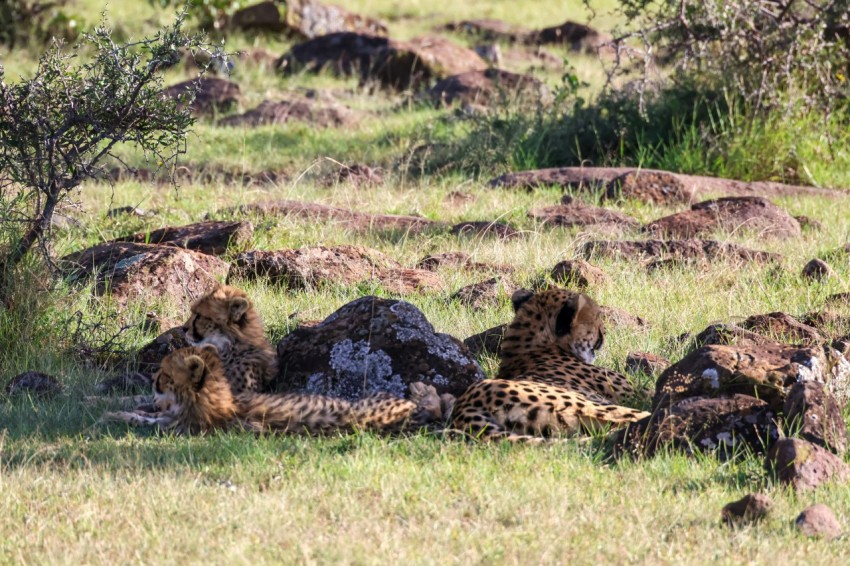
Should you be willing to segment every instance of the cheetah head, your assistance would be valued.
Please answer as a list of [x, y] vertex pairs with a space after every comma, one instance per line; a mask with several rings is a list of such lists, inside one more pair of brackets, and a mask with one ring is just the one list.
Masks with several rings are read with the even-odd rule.
[[[547, 347], [554, 343], [561, 349], [570, 352], [584, 362], [590, 364], [594, 361], [604, 342], [604, 330], [600, 308], [596, 302], [587, 295], [559, 288], [551, 288], [537, 293], [524, 289], [516, 291], [511, 298], [515, 311], [515, 317], [506, 334], [506, 340], [511, 337], [510, 343], [515, 348], [524, 348]], [[503, 350], [507, 344], [503, 343]]]
[[184, 407], [194, 402], [204, 387], [215, 380], [225, 380], [216, 348], [208, 345], [201, 347], [188, 347], [177, 350], [165, 357], [162, 361], [159, 369], [153, 377], [153, 388], [155, 400], [155, 404], [159, 410], [176, 414]]
[[234, 342], [243, 341], [254, 343], [265, 343], [262, 321], [244, 291], [228, 286], [221, 286], [200, 299], [192, 306], [190, 319], [182, 326], [188, 342], [194, 346], [211, 345], [218, 349], [221, 354], [226, 354], [231, 348]]

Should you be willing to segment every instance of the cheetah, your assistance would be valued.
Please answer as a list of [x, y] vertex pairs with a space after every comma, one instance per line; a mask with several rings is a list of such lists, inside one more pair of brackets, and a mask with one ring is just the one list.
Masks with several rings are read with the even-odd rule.
[[501, 346], [501, 362], [497, 377], [476, 383], [457, 399], [451, 418], [452, 427], [484, 440], [505, 440], [537, 443], [557, 434], [568, 434], [637, 421], [650, 414], [615, 404], [632, 396], [635, 392], [627, 379], [619, 373], [591, 364], [604, 341], [604, 330], [599, 306], [589, 296], [559, 288], [552, 288], [535, 294], [523, 289], [514, 293], [511, 299], [515, 310], [515, 317], [506, 330]]
[[247, 391], [237, 394], [233, 392], [216, 347], [206, 346], [181, 348], [165, 357], [153, 379], [155, 406], [160, 410], [152, 413], [141, 411], [105, 413], [102, 422], [122, 422], [137, 426], [154, 426], [183, 435], [205, 434], [217, 430], [245, 430], [261, 433], [306, 433], [314, 435], [359, 430], [382, 432], [398, 432], [417, 429], [442, 419], [440, 399], [433, 387], [420, 383], [411, 385], [411, 393], [416, 402], [382, 394], [374, 395], [355, 402], [325, 396], [293, 393], [270, 394]]
[[212, 345], [216, 348], [232, 390], [236, 394], [246, 391], [262, 392], [268, 390], [272, 382], [277, 376], [277, 356], [275, 350], [265, 336], [262, 320], [244, 291], [228, 286], [220, 286], [193, 304], [190, 318], [183, 326], [187, 341], [192, 346]]

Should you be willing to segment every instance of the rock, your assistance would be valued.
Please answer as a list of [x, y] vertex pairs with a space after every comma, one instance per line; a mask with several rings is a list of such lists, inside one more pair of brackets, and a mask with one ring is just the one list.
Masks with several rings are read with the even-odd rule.
[[647, 203], [652, 203], [662, 205], [669, 205], [690, 204], [694, 198], [693, 189], [689, 187], [676, 175], [661, 171], [647, 171], [639, 170], [626, 173], [610, 181], [606, 186], [605, 197], [614, 200], [632, 199]]
[[836, 538], [842, 534], [842, 529], [833, 511], [827, 505], [818, 503], [811, 505], [804, 509], [794, 522], [796, 527], [804, 536], [815, 538], [822, 538], [828, 540]]
[[823, 228], [822, 224], [818, 221], [810, 217], [803, 215], [798, 215], [794, 217], [800, 225], [803, 231], [818, 231]]
[[567, 21], [559, 25], [541, 29], [530, 34], [526, 39], [528, 43], [564, 45], [572, 51], [591, 54], [596, 54], [613, 38], [588, 26], [570, 21]]
[[478, 357], [485, 355], [499, 355], [500, 351], [500, 345], [508, 325], [504, 324], [489, 329], [465, 339], [463, 342], [472, 354], [473, 356]]
[[416, 264], [416, 268], [432, 271], [448, 267], [472, 271], [486, 271], [500, 273], [509, 273], [514, 270], [510, 266], [477, 262], [473, 261], [468, 253], [459, 251], [452, 251], [439, 253], [427, 256], [421, 260]]
[[621, 327], [634, 330], [647, 328], [648, 324], [646, 320], [619, 308], [607, 306], [602, 306], [602, 317], [605, 324], [614, 327]]
[[244, 248], [252, 241], [254, 229], [252, 222], [207, 221], [178, 227], [168, 227], [117, 238], [112, 242], [132, 242], [142, 244], [165, 244], [201, 252], [210, 255], [222, 255], [230, 249]]
[[505, 22], [501, 20], [491, 19], [475, 19], [452, 22], [440, 27], [441, 30], [475, 36], [486, 41], [499, 41], [511, 43], [524, 41], [532, 32], [531, 30]]
[[487, 62], [472, 50], [461, 46], [441, 37], [421, 37], [405, 42], [391, 40], [387, 48], [380, 52], [372, 70], [370, 78], [377, 79], [382, 86], [397, 90], [418, 89], [434, 80], [439, 80], [455, 75], [476, 71], [485, 71], [488, 67]]
[[824, 448], [802, 439], [794, 438], [782, 438], [776, 442], [769, 452], [765, 465], [767, 471], [774, 474], [782, 483], [791, 485], [796, 491], [805, 491], [814, 489], [825, 483], [832, 481], [847, 481], [850, 477], [850, 468], [838, 457]]
[[388, 48], [390, 40], [385, 37], [348, 32], [323, 35], [295, 45], [277, 61], [277, 69], [286, 75], [303, 71], [318, 73], [322, 71], [329, 71], [335, 74], [346, 76], [359, 72], [364, 76], [368, 75], [379, 54]]
[[473, 71], [451, 76], [441, 80], [423, 94], [437, 107], [455, 104], [474, 104], [489, 107], [501, 101], [521, 102], [525, 104], [549, 104], [552, 100], [552, 96], [546, 84], [529, 75], [522, 75], [494, 68]]
[[825, 304], [830, 306], [834, 305], [839, 306], [837, 305], [845, 306], [850, 305], [850, 292], [843, 292], [841, 293], [833, 294], [827, 297], [825, 301]]
[[491, 68], [501, 68], [503, 63], [503, 59], [501, 47], [498, 43], [487, 43], [485, 44], [477, 44], [473, 46], [473, 51], [492, 66]]
[[229, 265], [217, 257], [168, 245], [155, 245], [124, 242], [108, 242], [63, 257], [65, 271], [72, 280], [86, 280], [94, 278], [93, 294], [100, 296], [108, 292], [123, 306], [129, 300], [150, 300], [156, 298], [169, 298], [186, 308], [199, 298], [220, 284], [228, 272]]
[[250, 251], [235, 256], [228, 278], [237, 278], [250, 280], [261, 278], [296, 289], [311, 288], [325, 284], [353, 285], [379, 278], [381, 273], [388, 269], [402, 267], [396, 262], [379, 251], [356, 246], [344, 245], [332, 247], [319, 246], [273, 251]]
[[269, 0], [245, 7], [234, 12], [230, 19], [229, 25], [233, 28], [245, 31], [254, 30], [270, 32], [281, 32], [286, 29], [285, 16], [287, 8], [286, 4], [280, 5], [273, 1]]
[[842, 199], [847, 197], [840, 191], [804, 186], [787, 185], [773, 182], [745, 182], [714, 177], [685, 175], [655, 170], [620, 167], [562, 167], [518, 172], [506, 174], [488, 181], [489, 186], [528, 190], [542, 186], [559, 187], [575, 191], [587, 191], [597, 193], [603, 190], [605, 186], [616, 178], [627, 173], [641, 172], [642, 174], [661, 173], [673, 175], [681, 180], [688, 191], [692, 191], [694, 201], [710, 197], [735, 197], [758, 196], [768, 198], [795, 196], [819, 196], [832, 199]]
[[634, 218], [618, 212], [573, 201], [569, 204], [564, 204], [533, 209], [528, 213], [529, 217], [547, 225], [567, 227], [575, 227], [597, 226], [616, 232], [627, 231], [637, 227], [638, 223]]
[[230, 27], [242, 30], [256, 30], [272, 32], [283, 32], [309, 39], [332, 33], [349, 31], [380, 36], [388, 35], [386, 25], [378, 20], [350, 12], [339, 6], [322, 4], [314, 0], [288, 0], [283, 5], [273, 1], [265, 1], [236, 11], [230, 19]]
[[776, 409], [781, 409], [785, 399], [785, 389], [798, 381], [816, 381], [830, 384], [831, 390], [839, 389], [839, 399], [846, 399], [850, 372], [850, 364], [830, 349], [791, 346], [780, 344], [764, 344], [766, 345], [738, 346], [708, 345], [698, 349], [664, 371], [657, 382], [653, 408], [658, 408], [688, 397], [740, 393], [766, 400]]
[[182, 326], [178, 326], [170, 329], [164, 332], [151, 342], [141, 348], [135, 357], [136, 359], [138, 372], [143, 374], [152, 375], [158, 370], [162, 359], [176, 350], [189, 346]]
[[377, 280], [390, 291], [405, 293], [421, 290], [441, 290], [445, 287], [441, 279], [429, 271], [403, 269], [400, 264], [378, 251], [356, 246], [342, 245], [332, 247], [318, 246], [276, 251], [256, 251], [246, 252], [235, 257], [228, 278], [254, 279], [261, 278], [295, 289], [312, 288], [326, 284], [353, 285]]
[[811, 345], [823, 342], [825, 340], [816, 329], [797, 320], [793, 317], [783, 312], [773, 312], [765, 314], [752, 315], [739, 324], [741, 328], [758, 333], [774, 341], [779, 342], [787, 341]]
[[124, 206], [122, 207], [117, 207], [107, 210], [106, 217], [113, 218], [125, 215], [134, 216], [144, 218], [152, 217], [156, 215], [156, 211], [150, 211], [132, 206]]
[[328, 184], [347, 183], [357, 187], [372, 186], [382, 185], [384, 180], [381, 174], [381, 169], [359, 164], [352, 164], [354, 165], [340, 167], [333, 182]]
[[448, 205], [459, 207], [473, 203], [477, 200], [475, 195], [459, 191], [452, 191], [444, 197], [443, 202]]
[[717, 231], [734, 232], [743, 230], [756, 233], [763, 237], [785, 238], [798, 237], [802, 234], [799, 223], [785, 211], [762, 197], [728, 197], [707, 201], [692, 205], [690, 210], [674, 214], [657, 220], [645, 226], [647, 232], [675, 238], [691, 238], [707, 235]]
[[408, 233], [417, 233], [426, 229], [441, 227], [440, 223], [422, 217], [397, 215], [372, 214], [344, 209], [317, 203], [311, 203], [289, 200], [270, 201], [258, 202], [222, 211], [231, 214], [246, 214], [292, 216], [303, 218], [312, 221], [336, 221], [346, 228], [359, 232], [396, 230]]
[[811, 260], [803, 267], [802, 274], [803, 278], [812, 281], [822, 281], [836, 276], [835, 272], [829, 264], [822, 260], [816, 258]]
[[435, 333], [433, 327], [416, 307], [407, 302], [366, 296], [347, 304], [331, 315], [319, 325], [311, 328], [299, 328], [281, 340], [277, 347], [280, 372], [276, 385], [280, 391], [304, 391], [356, 400], [367, 394], [384, 391], [403, 397], [410, 383], [421, 381], [434, 386], [440, 394], [461, 395], [468, 386], [484, 377], [481, 370], [466, 347], [456, 339], [446, 334]]
[[764, 519], [769, 513], [773, 506], [773, 502], [767, 495], [759, 493], [745, 495], [742, 499], [729, 503], [723, 507], [721, 514], [724, 522], [730, 526], [736, 526], [750, 524]]
[[776, 341], [758, 333], [750, 331], [733, 324], [716, 323], [709, 326], [693, 338], [691, 345], [688, 349], [692, 350], [710, 345], [724, 345], [747, 346], [771, 344], [776, 344]]
[[188, 80], [168, 87], [163, 92], [164, 96], [180, 101], [183, 96], [190, 95], [193, 89], [198, 88], [193, 102], [190, 105], [192, 112], [197, 115], [211, 115], [217, 112], [225, 111], [237, 104], [240, 98], [240, 89], [237, 84], [227, 80], [213, 77], [204, 77], [196, 79]]
[[100, 394], [106, 394], [121, 393], [125, 394], [142, 393], [149, 393], [152, 385], [152, 380], [150, 375], [139, 372], [129, 372], [105, 380], [95, 385], [95, 390]]
[[359, 71], [362, 82], [375, 81], [384, 87], [398, 90], [417, 89], [432, 81], [471, 71], [482, 71], [488, 68], [487, 63], [473, 51], [440, 37], [422, 37], [407, 41], [400, 41], [354, 33], [334, 33], [315, 38], [295, 46], [279, 60], [278, 67], [284, 74], [304, 70], [317, 72], [322, 69], [329, 69], [341, 75], [349, 75]]
[[484, 309], [499, 303], [502, 298], [509, 298], [516, 288], [501, 277], [494, 277], [484, 281], [463, 287], [451, 296], [451, 300], [456, 300], [467, 306], [476, 309]]
[[733, 261], [760, 263], [777, 263], [781, 261], [781, 256], [775, 253], [753, 250], [729, 243], [710, 240], [687, 239], [681, 240], [606, 241], [600, 240], [587, 242], [581, 249], [581, 253], [587, 260], [596, 257], [629, 259], [634, 261], [645, 260], [660, 260], [667, 259], [714, 262], [721, 261]]
[[625, 362], [625, 368], [628, 373], [641, 373], [651, 376], [656, 376], [661, 373], [670, 366], [670, 361], [658, 355], [647, 352], [631, 352], [627, 354]]
[[797, 436], [830, 450], [842, 457], [848, 448], [848, 435], [847, 426], [843, 418], [841, 408], [833, 397], [827, 390], [824, 384], [811, 381], [795, 383], [788, 392], [783, 409], [786, 425], [790, 435]]
[[519, 232], [509, 224], [502, 223], [495, 221], [467, 221], [456, 224], [450, 228], [451, 235], [470, 237], [487, 237], [491, 236], [501, 240], [505, 240], [512, 239], [519, 236]]
[[446, 290], [446, 285], [442, 278], [437, 274], [431, 271], [416, 269], [399, 268], [397, 269], [390, 269], [384, 272], [380, 276], [380, 281], [382, 286], [389, 291], [398, 294], [408, 294], [422, 292], [438, 292]]
[[616, 453], [652, 457], [660, 450], [670, 448], [689, 454], [700, 452], [714, 452], [723, 459], [737, 457], [749, 451], [764, 453], [768, 446], [780, 436], [775, 421], [774, 414], [766, 402], [748, 395], [735, 394], [721, 397], [697, 396], [679, 400], [671, 404], [655, 408], [651, 415], [631, 425], [615, 436]]
[[603, 270], [583, 260], [564, 260], [555, 265], [549, 275], [555, 282], [569, 286], [574, 285], [580, 289], [584, 289], [604, 284], [608, 281], [608, 277]]
[[61, 392], [64, 388], [61, 382], [54, 377], [37, 371], [27, 371], [12, 378], [6, 385], [4, 389], [5, 393], [10, 397], [20, 395], [29, 395], [33, 397], [48, 398], [53, 397]]
[[242, 114], [231, 116], [218, 121], [218, 125], [228, 127], [256, 127], [274, 124], [283, 124], [293, 120], [307, 123], [319, 127], [339, 127], [356, 125], [360, 120], [360, 115], [347, 107], [336, 104], [327, 104], [306, 98], [293, 98], [289, 100], [283, 100], [279, 101], [265, 100], [257, 107]]

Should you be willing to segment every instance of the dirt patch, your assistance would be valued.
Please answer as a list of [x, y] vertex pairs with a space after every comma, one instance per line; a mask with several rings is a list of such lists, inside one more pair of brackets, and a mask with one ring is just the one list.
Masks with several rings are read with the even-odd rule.
[[705, 201], [691, 206], [690, 210], [671, 215], [657, 220], [645, 226], [647, 232], [667, 237], [684, 238], [692, 238], [710, 234], [717, 231], [732, 232], [742, 231], [753, 232], [764, 237], [784, 238], [799, 237], [802, 233], [799, 223], [785, 211], [764, 198], [758, 197], [730, 197], [715, 200]]
[[495, 221], [467, 221], [456, 224], [450, 228], [450, 234], [461, 237], [494, 237], [501, 240], [508, 240], [519, 236], [519, 232], [514, 228], [511, 225]]
[[630, 199], [662, 205], [690, 204], [693, 199], [693, 189], [689, 187], [676, 175], [660, 171], [633, 171], [615, 178], [606, 185], [605, 197], [612, 200]]
[[173, 181], [170, 175], [170, 171], [141, 168], [128, 169], [121, 167], [112, 168], [107, 173], [106, 178], [111, 182], [119, 182], [134, 181], [142, 183], [170, 184], [173, 182], [179, 184], [215, 184], [249, 186], [275, 186], [289, 181], [288, 175], [280, 171], [265, 171], [253, 172], [234, 171], [213, 167], [198, 167], [191, 165], [182, 165], [174, 171]]
[[492, 307], [510, 296], [517, 288], [508, 281], [501, 277], [494, 277], [484, 281], [466, 286], [460, 289], [451, 296], [452, 299], [474, 309], [481, 310]]
[[510, 266], [486, 263], [473, 261], [470, 255], [466, 252], [454, 251], [452, 252], [444, 252], [430, 255], [417, 262], [416, 267], [420, 269], [435, 271], [442, 268], [452, 268], [473, 271], [488, 271], [498, 273], [511, 273], [514, 269]]

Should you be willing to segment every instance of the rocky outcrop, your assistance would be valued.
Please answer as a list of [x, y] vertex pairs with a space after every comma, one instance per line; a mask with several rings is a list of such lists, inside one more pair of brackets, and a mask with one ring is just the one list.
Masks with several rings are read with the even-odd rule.
[[257, 107], [242, 114], [231, 116], [218, 121], [218, 125], [229, 127], [256, 127], [277, 124], [284, 124], [290, 121], [299, 121], [318, 127], [339, 127], [356, 125], [360, 120], [360, 115], [349, 108], [338, 104], [330, 104], [316, 101], [312, 99], [295, 97], [289, 100], [265, 100]]
[[784, 484], [789, 485], [797, 491], [806, 491], [811, 490], [831, 481], [847, 481], [850, 477], [850, 467], [841, 459], [826, 449], [802, 439], [792, 438], [784, 438], [777, 441], [771, 449], [768, 455], [765, 466], [768, 471], [773, 474]]
[[69, 278], [75, 281], [94, 280], [93, 293], [99, 296], [108, 293], [120, 304], [124, 304], [129, 300], [164, 298], [175, 300], [186, 309], [196, 300], [220, 284], [228, 272], [229, 265], [217, 257], [169, 245], [155, 245], [124, 242], [113, 242], [98, 245], [70, 255], [63, 258], [63, 265]]
[[485, 377], [469, 351], [460, 341], [448, 335], [436, 333], [421, 311], [410, 303], [367, 296], [345, 305], [317, 326], [297, 329], [280, 341], [277, 347], [280, 371], [275, 387], [283, 391], [302, 391], [357, 400], [366, 394], [385, 391], [404, 397], [411, 382], [422, 381], [434, 386], [439, 393], [461, 394], [468, 386]]
[[637, 227], [638, 223], [635, 219], [619, 212], [586, 204], [574, 200], [568, 204], [563, 204], [533, 209], [527, 214], [531, 218], [548, 226], [571, 227], [597, 227], [611, 232], [620, 233]]
[[661, 261], [672, 260], [676, 262], [709, 262], [734, 261], [760, 263], [778, 263], [781, 259], [780, 254], [753, 250], [729, 243], [710, 240], [687, 239], [681, 240], [606, 241], [600, 240], [588, 242], [581, 249], [581, 254], [588, 259], [598, 257], [628, 259], [634, 261], [656, 260]]
[[546, 104], [551, 102], [552, 96], [546, 84], [529, 75], [522, 75], [494, 68], [483, 70], [473, 71], [451, 76], [439, 81], [423, 94], [433, 104], [438, 107], [456, 104], [488, 106], [501, 102], [516, 102], [528, 104]]
[[842, 409], [823, 383], [807, 381], [795, 383], [788, 392], [783, 409], [786, 427], [789, 435], [796, 436], [823, 447], [843, 456], [848, 448], [848, 430], [842, 414]]
[[234, 28], [247, 31], [257, 30], [271, 32], [282, 32], [308, 39], [338, 32], [355, 32], [381, 36], [387, 35], [386, 25], [379, 20], [350, 12], [339, 6], [322, 4], [313, 0], [287, 0], [283, 3], [268, 0], [237, 10], [230, 19], [229, 25]]
[[550, 277], [556, 282], [584, 289], [604, 284], [608, 281], [608, 277], [603, 270], [583, 260], [566, 260], [560, 262], [554, 266], [550, 273]]
[[[211, 115], [217, 112], [225, 111], [236, 105], [241, 98], [240, 89], [236, 83], [223, 79], [212, 77], [205, 77], [186, 81], [170, 86], [163, 91], [164, 95], [181, 103], [185, 100], [189, 102], [192, 112], [197, 115]], [[191, 98], [194, 91], [194, 99]]]

